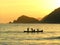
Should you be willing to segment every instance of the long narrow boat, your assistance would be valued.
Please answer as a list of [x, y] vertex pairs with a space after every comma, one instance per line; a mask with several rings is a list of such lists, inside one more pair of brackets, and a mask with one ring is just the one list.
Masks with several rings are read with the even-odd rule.
[[43, 30], [39, 30], [41, 31], [25, 31], [23, 32], [32, 33], [36, 33], [43, 32]]

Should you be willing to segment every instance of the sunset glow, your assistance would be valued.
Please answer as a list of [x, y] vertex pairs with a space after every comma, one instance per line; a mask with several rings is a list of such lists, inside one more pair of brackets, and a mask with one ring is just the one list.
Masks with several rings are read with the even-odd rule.
[[34, 17], [37, 18], [41, 17], [42, 18], [50, 13], [55, 9], [59, 7], [60, 7], [60, 0], [0, 0], [0, 23], [9, 23], [7, 22], [12, 21], [16, 19], [20, 16], [22, 15], [26, 15], [30, 17]]

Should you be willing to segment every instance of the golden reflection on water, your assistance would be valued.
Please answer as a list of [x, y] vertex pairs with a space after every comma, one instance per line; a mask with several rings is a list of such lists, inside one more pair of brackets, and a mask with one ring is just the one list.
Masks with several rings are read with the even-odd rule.
[[[22, 30], [22, 28], [24, 29], [24, 28], [26, 28], [26, 26], [28, 27], [30, 27], [31, 25], [29, 24], [29, 26], [28, 25], [24, 25], [22, 26], [22, 25], [20, 26], [20, 25], [17, 26], [16, 24], [15, 26], [11, 25], [10, 26], [8, 25], [11, 28], [11, 30], [9, 28], [7, 28], [7, 26], [4, 27], [5, 30], [2, 30], [0, 31], [1, 32], [1, 31], [5, 31], [6, 32], [6, 31], [14, 31], [15, 30], [15, 31], [18, 31], [18, 32], [8, 32], [8, 33], [0, 33], [0, 43], [1, 45], [60, 45], [60, 28], [59, 28], [60, 24], [59, 25], [58, 24], [53, 24], [52, 26], [51, 24], [33, 24], [32, 27], [35, 27], [36, 28], [37, 25], [38, 25], [39, 30], [41, 28], [41, 29], [44, 29], [44, 32], [43, 33], [23, 33], [22, 31], [24, 31], [24, 30]], [[19, 32], [19, 30], [22, 32], [18, 33]], [[1, 28], [3, 28], [2, 26]], [[13, 27], [15, 27], [13, 28]], [[22, 27], [20, 28], [20, 27]], [[16, 30], [15, 30], [16, 29]], [[21, 30], [20, 29], [21, 29]], [[21, 30], [22, 30], [22, 31]]]

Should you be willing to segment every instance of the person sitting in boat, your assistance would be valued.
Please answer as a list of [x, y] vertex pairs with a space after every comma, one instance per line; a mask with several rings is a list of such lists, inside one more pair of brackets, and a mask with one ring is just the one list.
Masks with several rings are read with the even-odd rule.
[[29, 32], [29, 28], [27, 28], [28, 33]]
[[32, 32], [35, 32], [35, 29], [31, 28]]
[[37, 32], [39, 32], [39, 29], [37, 29]]
[[40, 30], [38, 29], [37, 28], [37, 32], [43, 32], [43, 30], [38, 31]]
[[33, 29], [33, 32], [35, 32], [35, 29]]

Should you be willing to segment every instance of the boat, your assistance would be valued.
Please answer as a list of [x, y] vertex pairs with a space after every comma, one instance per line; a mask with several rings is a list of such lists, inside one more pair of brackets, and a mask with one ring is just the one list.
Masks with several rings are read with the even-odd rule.
[[43, 30], [38, 30], [40, 29], [34, 30], [36, 29], [31, 28], [30, 32], [28, 27], [26, 31], [23, 32], [32, 33], [36, 33], [43, 32]]
[[26, 31], [23, 32], [32, 33], [34, 33], [38, 32], [36, 33], [43, 32], [43, 30], [38, 30], [40, 29], [34, 30], [36, 29], [31, 28], [30, 32], [28, 27]]

